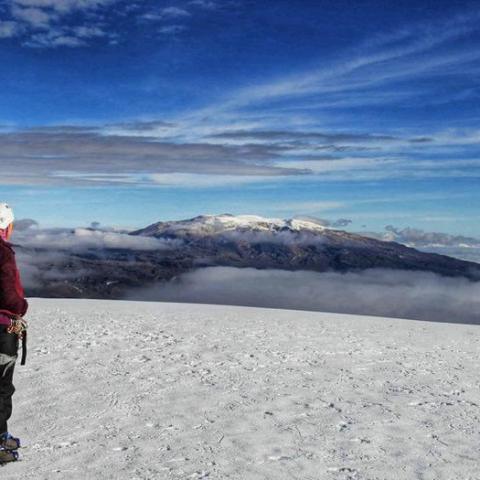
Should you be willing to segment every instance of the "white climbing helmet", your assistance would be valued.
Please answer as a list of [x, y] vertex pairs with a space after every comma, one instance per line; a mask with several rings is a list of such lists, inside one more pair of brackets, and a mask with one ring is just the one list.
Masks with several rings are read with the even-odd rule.
[[6, 203], [0, 203], [0, 229], [6, 229], [14, 220], [14, 216], [13, 211], [10, 206]]

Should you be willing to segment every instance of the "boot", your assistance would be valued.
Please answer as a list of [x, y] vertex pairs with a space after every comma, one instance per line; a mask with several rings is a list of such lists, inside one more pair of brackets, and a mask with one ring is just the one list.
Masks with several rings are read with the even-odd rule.
[[0, 465], [9, 462], [16, 461], [18, 458], [18, 452], [15, 450], [6, 450], [2, 448], [0, 448]]
[[20, 440], [20, 439], [12, 436], [9, 432], [6, 432], [0, 435], [0, 449], [7, 450], [16, 450], [21, 447]]

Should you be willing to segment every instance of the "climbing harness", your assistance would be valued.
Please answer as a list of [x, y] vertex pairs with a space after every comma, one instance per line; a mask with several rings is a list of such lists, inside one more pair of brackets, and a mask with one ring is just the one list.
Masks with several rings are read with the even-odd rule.
[[17, 335], [18, 339], [22, 341], [22, 350], [21, 365], [25, 365], [27, 352], [27, 334], [28, 324], [26, 320], [19, 316], [15, 316], [17, 317], [11, 318], [10, 325], [7, 329], [7, 333], [12, 333]]

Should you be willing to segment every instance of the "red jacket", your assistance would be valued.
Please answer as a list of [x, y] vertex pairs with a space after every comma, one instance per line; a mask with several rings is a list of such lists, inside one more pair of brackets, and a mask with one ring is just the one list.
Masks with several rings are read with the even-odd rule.
[[0, 238], [0, 314], [10, 315], [15, 314], [23, 316], [27, 312], [28, 304], [24, 296], [24, 291], [21, 282], [19, 272], [16, 265], [15, 254], [9, 243]]

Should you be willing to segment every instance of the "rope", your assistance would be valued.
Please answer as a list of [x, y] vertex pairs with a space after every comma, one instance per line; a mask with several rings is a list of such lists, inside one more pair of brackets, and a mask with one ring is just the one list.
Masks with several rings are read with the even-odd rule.
[[16, 355], [12, 356], [5, 354], [1, 353], [0, 356], [0, 365], [4, 367], [2, 377], [7, 373], [8, 369], [13, 367], [15, 364], [17, 357]]

